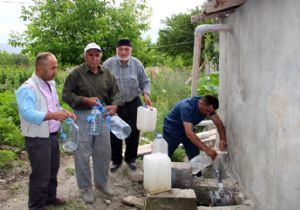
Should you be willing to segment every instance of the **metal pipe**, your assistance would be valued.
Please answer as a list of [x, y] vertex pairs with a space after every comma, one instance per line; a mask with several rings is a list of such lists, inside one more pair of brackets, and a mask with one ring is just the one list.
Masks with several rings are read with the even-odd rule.
[[201, 47], [202, 37], [205, 32], [217, 32], [222, 31], [226, 32], [231, 30], [231, 26], [230, 26], [226, 24], [203, 24], [205, 25], [200, 25], [195, 29], [194, 36], [194, 42], [193, 61], [192, 80], [192, 87], [191, 94], [192, 96], [196, 96], [197, 94], [197, 88], [200, 69], [199, 70], [200, 64]]

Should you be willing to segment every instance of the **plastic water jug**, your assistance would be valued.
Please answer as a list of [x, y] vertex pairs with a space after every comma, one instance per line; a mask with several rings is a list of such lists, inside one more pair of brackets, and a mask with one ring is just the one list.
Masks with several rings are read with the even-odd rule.
[[101, 116], [101, 120], [106, 119], [104, 120], [107, 125], [108, 128], [118, 139], [123, 140], [127, 138], [130, 135], [131, 131], [131, 127], [123, 120], [117, 115], [109, 116], [111, 115], [105, 115], [106, 111], [106, 107], [104, 103], [99, 103], [101, 104], [97, 107]]
[[151, 145], [152, 151], [152, 153], [162, 153], [168, 155], [168, 144], [163, 137], [162, 134], [157, 134], [156, 138], [155, 139], [152, 143]]
[[212, 164], [212, 160], [211, 157], [210, 157], [204, 152], [200, 152], [200, 154], [191, 159], [192, 173], [194, 175], [198, 173], [200, 171], [201, 171], [208, 166]]
[[137, 110], [137, 121], [136, 123], [137, 129], [143, 132], [149, 132], [154, 131], [156, 127], [157, 117], [157, 109], [153, 107], [140, 106]]
[[92, 110], [89, 115], [88, 114], [86, 121], [87, 119], [87, 133], [90, 135], [96, 136], [100, 134], [100, 130], [101, 114], [99, 110], [98, 111], [98, 106], [94, 106]]
[[143, 159], [144, 184], [144, 187], [145, 191], [151, 194], [154, 194], [162, 192], [170, 191], [171, 189], [171, 161], [169, 157], [165, 154], [159, 153], [152, 153], [154, 154], [145, 155]]
[[109, 118], [108, 123], [109, 121], [109, 127], [112, 133], [119, 139], [123, 140], [127, 138], [130, 135], [131, 131], [131, 127], [117, 115], [112, 115], [114, 116], [108, 116]]
[[78, 148], [79, 140], [79, 128], [75, 123], [72, 118], [67, 118], [62, 124], [60, 130], [60, 138], [62, 146], [62, 148], [66, 151], [72, 152]]

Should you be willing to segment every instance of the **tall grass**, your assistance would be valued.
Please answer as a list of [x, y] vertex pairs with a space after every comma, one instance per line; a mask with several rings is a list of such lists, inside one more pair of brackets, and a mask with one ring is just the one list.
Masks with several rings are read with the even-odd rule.
[[[176, 103], [183, 99], [191, 96], [191, 83], [185, 84], [191, 73], [191, 69], [187, 68], [181, 69], [160, 68], [157, 74], [149, 73], [151, 80], [151, 99], [153, 103], [153, 106], [157, 108], [158, 112], [157, 124], [155, 132], [143, 133], [142, 135], [147, 138], [151, 140], [155, 139], [156, 133], [162, 133], [163, 125], [164, 118], [173, 107]], [[199, 80], [198, 91], [199, 95], [203, 95], [210, 94], [217, 96], [218, 90], [219, 77], [218, 73], [214, 73], [206, 76], [201, 73]]]
[[149, 133], [145, 133], [144, 136], [153, 140], [157, 132], [158, 133], [162, 133], [163, 122], [166, 115], [175, 104], [179, 101], [187, 97], [189, 97], [190, 93], [190, 86], [185, 84], [185, 83], [189, 76], [190, 72], [186, 70], [179, 69], [175, 70], [168, 68], [160, 68], [157, 74], [151, 77], [151, 99], [153, 103], [153, 106], [157, 108], [158, 112], [157, 124], [155, 132]]

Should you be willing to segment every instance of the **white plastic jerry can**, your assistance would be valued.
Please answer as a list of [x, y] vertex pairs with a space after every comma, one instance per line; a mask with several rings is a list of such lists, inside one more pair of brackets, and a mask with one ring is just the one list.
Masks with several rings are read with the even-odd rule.
[[141, 106], [137, 108], [137, 129], [143, 132], [149, 132], [154, 131], [156, 127], [157, 117], [157, 109], [153, 107], [149, 107]]
[[152, 153], [154, 154], [145, 155], [143, 159], [144, 181], [144, 188], [147, 193], [154, 194], [169, 191], [171, 190], [171, 161], [169, 157], [165, 154], [159, 153]]

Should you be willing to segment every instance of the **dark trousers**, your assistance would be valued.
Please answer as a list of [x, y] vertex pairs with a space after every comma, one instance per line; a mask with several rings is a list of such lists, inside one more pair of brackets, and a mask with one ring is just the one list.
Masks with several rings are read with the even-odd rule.
[[25, 137], [25, 145], [28, 155], [31, 167], [31, 174], [29, 178], [29, 198], [28, 205], [30, 210], [45, 209], [45, 205], [47, 201], [53, 201], [56, 197], [57, 181], [57, 177], [60, 161], [59, 150], [59, 146], [57, 138], [57, 135], [50, 135], [50, 138], [37, 138]]
[[172, 134], [165, 131], [163, 131], [163, 136], [166, 141], [168, 144], [168, 154], [171, 159], [172, 157], [174, 152], [178, 147], [180, 143], [182, 143], [184, 147], [186, 155], [187, 155], [189, 160], [191, 160], [191, 159], [199, 154], [199, 148], [192, 143], [187, 137], [184, 137], [172, 136]]
[[[141, 101], [139, 97], [138, 97], [133, 100], [133, 101], [125, 103], [124, 106], [122, 106], [118, 107], [117, 115], [130, 125], [131, 129], [132, 129], [131, 133], [127, 139], [125, 139], [126, 146], [125, 155], [125, 161], [129, 163], [135, 161], [137, 157], [137, 152], [139, 141], [139, 131], [136, 127], [137, 113], [137, 108], [142, 105]], [[112, 161], [117, 164], [122, 163], [123, 156], [122, 155], [122, 147], [123, 141], [119, 139], [113, 134], [111, 132], [111, 137]]]

